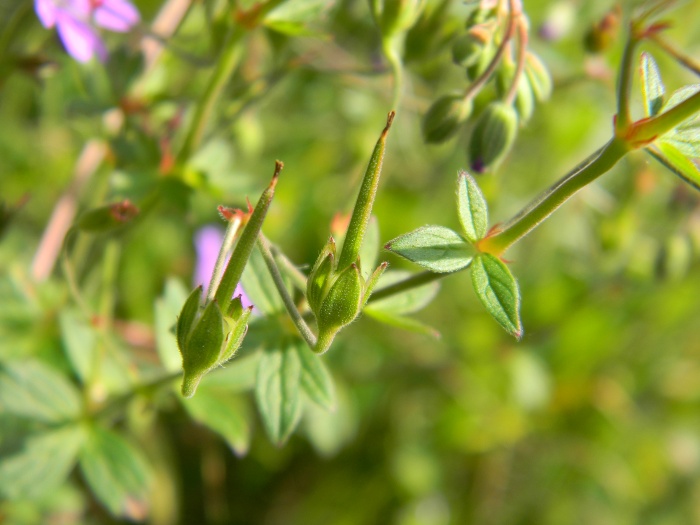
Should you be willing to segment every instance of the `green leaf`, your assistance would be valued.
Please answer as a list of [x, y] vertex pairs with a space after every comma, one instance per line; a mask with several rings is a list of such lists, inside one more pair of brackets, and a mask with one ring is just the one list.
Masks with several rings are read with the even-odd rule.
[[235, 453], [240, 456], [245, 455], [249, 448], [251, 434], [250, 417], [245, 405], [238, 395], [220, 389], [208, 387], [203, 384], [198, 390], [197, 395], [188, 399], [182, 399], [182, 403], [193, 419], [221, 435]]
[[143, 520], [148, 512], [150, 468], [138, 449], [117, 433], [102, 427], [95, 426], [90, 428], [89, 437], [80, 455], [80, 467], [87, 483], [96, 496], [114, 516], [127, 518], [133, 520]]
[[647, 152], [676, 175], [695, 188], [700, 190], [700, 170], [697, 165], [689, 159], [674, 146], [668, 143], [659, 141], [659, 143], [646, 148]]
[[170, 278], [166, 281], [163, 295], [155, 301], [155, 326], [156, 348], [161, 363], [167, 372], [174, 372], [182, 369], [182, 360], [175, 336], [174, 329], [180, 310], [188, 297], [188, 291], [178, 279]]
[[385, 311], [369, 308], [365, 308], [365, 313], [377, 321], [397, 328], [428, 336], [436, 339], [440, 337], [440, 333], [433, 327], [412, 318], [406, 317], [402, 315]]
[[471, 268], [473, 285], [479, 299], [494, 319], [509, 333], [518, 339], [522, 338], [522, 329], [520, 317], [520, 296], [517, 282], [505, 264], [499, 259], [489, 254], [484, 253], [475, 257]]
[[253, 250], [246, 266], [242, 274], [241, 283], [246, 293], [251, 300], [256, 310], [266, 316], [274, 315], [284, 311], [284, 305], [270, 276], [266, 265], [257, 245]]
[[353, 403], [353, 399], [348, 395], [347, 390], [339, 385], [337, 407], [333, 412], [329, 412], [318, 406], [310, 403], [305, 406], [303, 428], [310, 442], [319, 454], [325, 457], [333, 456], [345, 445], [351, 442], [357, 431], [358, 423], [357, 409]]
[[447, 273], [456, 271], [464, 268], [470, 264], [473, 252], [471, 248], [457, 232], [441, 226], [425, 226], [396, 238], [385, 245], [385, 248], [431, 271], [439, 273]]
[[270, 439], [277, 445], [281, 445], [291, 434], [297, 425], [302, 411], [300, 392], [301, 374], [302, 368], [299, 356], [290, 338], [282, 339], [279, 349], [265, 349], [260, 360], [256, 382], [256, 401], [266, 430]]
[[640, 73], [641, 71], [641, 85], [645, 114], [648, 117], [658, 114], [663, 104], [663, 100], [665, 93], [665, 88], [661, 78], [657, 64], [649, 53], [643, 52], [641, 56]]
[[63, 483], [75, 464], [76, 458], [84, 440], [84, 430], [78, 426], [66, 426], [27, 438], [21, 451], [16, 454], [5, 457], [0, 463], [0, 493], [9, 499], [37, 499], [55, 490]]
[[[393, 295], [379, 300], [370, 302], [363, 311], [379, 311], [394, 314], [406, 314], [415, 312], [420, 310], [426, 306], [435, 298], [440, 287], [439, 282], [434, 281], [403, 291], [402, 293]], [[410, 276], [410, 272], [404, 271], [392, 270], [384, 274], [381, 278], [377, 289], [387, 287], [404, 280]]]
[[457, 181], [457, 202], [459, 217], [465, 236], [471, 244], [482, 238], [486, 235], [488, 226], [488, 216], [487, 205], [483, 195], [475, 180], [470, 174], [465, 171], [460, 171]]
[[91, 372], [95, 351], [95, 347], [97, 340], [97, 335], [94, 329], [80, 313], [74, 310], [66, 309], [59, 313], [59, 323], [64, 350], [73, 369], [80, 381], [85, 384]]
[[680, 88], [673, 93], [665, 104], [662, 105], [661, 112], [663, 113], [684, 101], [692, 96], [700, 90], [700, 84], [690, 84], [692, 85], [687, 85]]
[[16, 415], [51, 423], [56, 423], [77, 418], [80, 414], [81, 408], [81, 400], [76, 389], [65, 376], [39, 361], [28, 360], [3, 363], [0, 372], [0, 406], [6, 411]]
[[329, 411], [335, 409], [335, 393], [332, 379], [320, 356], [311, 351], [303, 340], [299, 339], [295, 339], [293, 346], [297, 352], [301, 366], [301, 386], [304, 391], [312, 401]]
[[268, 28], [290, 36], [305, 36], [318, 34], [307, 26], [318, 20], [329, 6], [328, 0], [288, 0], [272, 10], [265, 18], [264, 23]]

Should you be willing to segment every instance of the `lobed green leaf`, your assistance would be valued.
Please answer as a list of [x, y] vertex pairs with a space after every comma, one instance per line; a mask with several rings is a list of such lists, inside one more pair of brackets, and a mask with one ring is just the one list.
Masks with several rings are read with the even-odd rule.
[[473, 253], [471, 248], [459, 234], [448, 228], [440, 226], [425, 226], [396, 238], [385, 245], [385, 248], [431, 271], [438, 273], [448, 273], [463, 269], [471, 263]]
[[466, 238], [471, 244], [486, 236], [488, 225], [488, 209], [484, 196], [474, 178], [467, 171], [460, 171], [457, 181], [457, 203], [459, 218]]
[[334, 387], [332, 379], [320, 356], [310, 350], [304, 341], [300, 339], [295, 339], [293, 345], [298, 355], [301, 366], [301, 386], [310, 399], [317, 404], [329, 411], [333, 410], [336, 404]]
[[215, 388], [202, 384], [198, 391], [196, 396], [188, 399], [182, 399], [183, 405], [192, 418], [220, 435], [237, 455], [241, 456], [246, 454], [249, 448], [251, 435], [250, 416], [247, 412], [246, 407], [238, 395], [226, 390]]
[[522, 338], [522, 329], [520, 317], [520, 296], [517, 282], [505, 264], [500, 259], [489, 254], [483, 253], [474, 258], [471, 269], [473, 287], [479, 299], [494, 319], [509, 333], [518, 339]]
[[299, 355], [294, 346], [292, 339], [288, 338], [282, 340], [278, 348], [266, 349], [261, 356], [258, 368], [255, 393], [257, 405], [265, 428], [270, 439], [278, 446], [284, 443], [298, 424], [302, 411], [300, 391], [302, 368]]
[[123, 437], [111, 430], [98, 426], [90, 427], [90, 434], [80, 456], [80, 467], [86, 481], [98, 499], [114, 516], [127, 518], [133, 520], [144, 520], [148, 511], [148, 491], [151, 474], [148, 464], [139, 450]]
[[641, 76], [641, 85], [644, 108], [646, 117], [654, 116], [659, 113], [663, 105], [663, 100], [665, 93], [665, 88], [661, 78], [658, 66], [650, 54], [644, 51], [641, 56], [640, 70]]
[[673, 145], [667, 142], [659, 141], [658, 143], [647, 148], [646, 151], [653, 157], [679, 177], [695, 188], [700, 190], [700, 168]]
[[36, 499], [50, 493], [59, 487], [63, 483], [75, 464], [77, 456], [85, 438], [85, 434], [83, 428], [77, 425], [70, 425], [52, 430], [29, 438], [25, 442], [22, 450], [15, 454], [5, 457], [0, 462], [0, 494], [9, 499]]
[[39, 361], [33, 360], [5, 362], [0, 369], [0, 405], [6, 411], [16, 415], [50, 423], [56, 423], [74, 419], [80, 415], [81, 407], [80, 397], [75, 387], [64, 375]]

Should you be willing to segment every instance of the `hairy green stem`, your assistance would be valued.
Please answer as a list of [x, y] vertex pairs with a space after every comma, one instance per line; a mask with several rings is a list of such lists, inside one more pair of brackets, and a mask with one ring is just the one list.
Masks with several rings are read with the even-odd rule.
[[638, 42], [635, 33], [634, 25], [630, 25], [630, 35], [626, 42], [620, 67], [617, 85], [617, 112], [615, 124], [616, 135], [624, 135], [632, 122], [630, 108], [630, 99], [634, 70], [634, 52]]
[[567, 200], [578, 191], [611, 169], [630, 149], [627, 143], [623, 139], [614, 138], [552, 187], [538, 197], [522, 211], [507, 223], [490, 235], [478, 242], [477, 246], [480, 251], [497, 256], [501, 255], [508, 247], [523, 237], [548, 217]]
[[298, 331], [309, 347], [310, 349], [314, 349], [317, 343], [317, 339], [302, 317], [287, 290], [284, 281], [277, 265], [271, 251], [269, 243], [265, 237], [260, 235], [257, 240], [260, 250], [269, 272], [291, 319]]
[[666, 133], [682, 123], [692, 117], [700, 111], [700, 92], [697, 92], [677, 105], [662, 113], [653, 117], [639, 121], [633, 125], [629, 135], [630, 142], [636, 147], [644, 146], [658, 137]]
[[282, 162], [276, 160], [274, 175], [268, 187], [264, 190], [235, 247], [215, 295], [223, 313], [227, 311], [232, 299], [233, 294], [256, 242], [274, 195], [276, 183], [283, 166]]
[[296, 265], [291, 261], [275, 246], [271, 246], [271, 252], [277, 265], [284, 274], [291, 279], [293, 285], [300, 291], [306, 293], [307, 287], [307, 277], [298, 269]]
[[383, 52], [388, 61], [392, 71], [393, 79], [393, 84], [392, 107], [399, 108], [403, 90], [403, 65], [401, 57], [397, 48], [398, 42], [395, 37], [391, 37], [382, 39], [382, 46]]
[[424, 271], [412, 275], [400, 281], [379, 289], [372, 294], [367, 302], [369, 304], [404, 292], [443, 278], [456, 272], [439, 273], [428, 271]]
[[182, 147], [177, 158], [180, 164], [186, 162], [199, 145], [202, 139], [205, 128], [209, 120], [215, 105], [223, 89], [226, 85], [238, 64], [242, 54], [241, 41], [245, 33], [241, 27], [235, 26], [231, 31], [219, 57], [212, 75], [203, 95], [196, 108]]

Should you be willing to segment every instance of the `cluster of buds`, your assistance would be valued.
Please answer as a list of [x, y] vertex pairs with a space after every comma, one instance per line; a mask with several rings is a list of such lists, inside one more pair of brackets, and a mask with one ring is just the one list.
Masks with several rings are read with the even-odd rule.
[[467, 148], [472, 170], [479, 173], [495, 168], [503, 159], [512, 147], [519, 127], [524, 125], [532, 116], [536, 103], [547, 100], [550, 96], [552, 84], [549, 72], [542, 62], [528, 47], [528, 23], [518, 0], [511, 0], [506, 4], [489, 0], [482, 0], [468, 16], [465, 32], [454, 39], [452, 50], [453, 63], [465, 70], [469, 84], [465, 91], [440, 97], [430, 107], [423, 118], [422, 127], [424, 139], [427, 143], [441, 143], [456, 135], [472, 114], [473, 100], [490, 81], [495, 85], [495, 99], [488, 103], [477, 117]]
[[310, 307], [316, 318], [318, 327], [318, 341], [315, 349], [319, 354], [328, 349], [336, 334], [343, 328], [355, 320], [360, 314], [375, 286], [387, 266], [386, 262], [379, 265], [366, 281], [362, 274], [360, 258], [347, 266], [339, 267], [335, 241], [331, 236], [328, 242], [320, 254], [307, 280], [307, 299]]
[[216, 299], [202, 303], [202, 287], [198, 286], [192, 293], [184, 305], [177, 322], [176, 329], [177, 344], [181, 351], [184, 372], [182, 390], [184, 397], [191, 397], [205, 374], [232, 358], [240, 346], [247, 332], [247, 323], [253, 307], [242, 308], [241, 296], [235, 297], [224, 312]]
[[247, 332], [248, 320], [252, 311], [252, 306], [244, 308], [240, 296], [232, 298], [234, 291], [261, 231], [262, 225], [272, 201], [278, 177], [283, 165], [278, 160], [272, 180], [261, 196], [255, 208], [247, 213], [220, 208], [223, 217], [228, 220], [229, 224], [216, 267], [222, 267], [241, 226], [246, 224], [236, 243], [227, 266], [220, 279], [216, 269], [207, 294], [203, 301], [203, 290], [200, 285], [192, 292], [181, 310], [176, 326], [176, 339], [182, 356], [183, 370], [182, 394], [186, 397], [193, 396], [202, 378], [211, 370], [221, 365], [233, 357], [240, 346]]

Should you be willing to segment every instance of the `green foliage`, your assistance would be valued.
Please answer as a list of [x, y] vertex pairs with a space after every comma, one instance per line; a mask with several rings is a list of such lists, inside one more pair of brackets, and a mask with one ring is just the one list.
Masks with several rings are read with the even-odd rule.
[[[672, 37], [694, 48], [699, 7], [690, 2], [667, 14], [675, 29], [657, 18], [665, 4], [622, 8], [635, 29], [623, 44], [627, 23], [604, 35], [612, 46], [593, 59], [584, 55], [584, 33], [610, 7], [603, 2], [527, 2], [518, 13], [521, 2], [246, 0], [193, 3], [178, 15], [157, 2], [140, 2], [142, 27], [128, 35], [106, 33], [107, 62], [74, 63], [51, 28], [39, 24], [30, 1], [0, 6], [0, 188], [0, 521], [13, 524], [146, 522], [155, 525], [273, 523], [519, 524], [602, 523], [695, 523], [700, 482], [700, 429], [693, 411], [700, 397], [698, 193], [666, 174], [667, 168], [698, 188], [698, 85], [673, 63], [697, 73], [697, 61], [675, 47]], [[224, 240], [221, 262], [231, 255], [228, 273], [208, 291], [198, 230], [217, 221], [221, 204], [227, 222], [240, 220], [242, 228]], [[498, 177], [459, 172], [455, 197], [454, 175], [469, 148], [484, 169], [502, 166]], [[617, 122], [623, 123], [605, 146], [589, 157], [614, 112], [613, 78], [619, 79]], [[542, 28], [567, 8], [576, 21], [552, 40]], [[397, 112], [388, 143], [376, 132], [390, 108]], [[285, 159], [285, 175], [270, 185], [268, 172], [275, 158]], [[253, 310], [233, 297], [240, 281]], [[647, 164], [634, 150], [644, 149], [661, 162]], [[485, 125], [496, 107], [501, 128]], [[263, 193], [257, 213], [245, 200]], [[320, 251], [330, 229], [335, 240]], [[164, 45], [152, 55], [145, 43]]]

